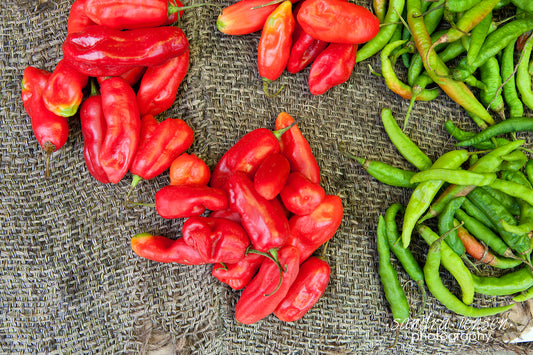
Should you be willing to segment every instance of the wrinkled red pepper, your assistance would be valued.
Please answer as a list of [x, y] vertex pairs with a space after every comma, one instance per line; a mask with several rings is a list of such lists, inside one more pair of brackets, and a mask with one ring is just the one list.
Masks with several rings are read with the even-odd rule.
[[304, 261], [317, 249], [323, 244], [332, 238], [338, 229], [342, 221], [343, 213], [342, 201], [338, 196], [332, 195], [326, 195], [324, 201], [310, 214], [302, 216], [295, 215], [289, 219], [290, 233], [288, 238], [285, 244], [295, 246], [300, 252], [300, 264]]
[[265, 258], [258, 272], [242, 293], [235, 307], [235, 317], [238, 322], [245, 324], [252, 324], [264, 318], [273, 312], [285, 296], [296, 278], [299, 270], [299, 253], [298, 249], [291, 246], [285, 246], [278, 250], [279, 261], [284, 268], [283, 277], [281, 276], [277, 266], [271, 259]]
[[183, 153], [173, 161], [170, 167], [170, 185], [207, 185], [210, 179], [211, 173], [209, 168], [205, 162], [194, 154]]
[[350, 77], [355, 66], [357, 50], [357, 45], [347, 44], [331, 43], [325, 50], [321, 52], [312, 65], [309, 73], [308, 84], [311, 94], [316, 95], [321, 95], [333, 87], [341, 84], [347, 81]]
[[235, 290], [239, 290], [247, 286], [254, 276], [265, 258], [263, 255], [250, 253], [238, 262], [233, 264], [227, 264], [223, 265], [219, 263], [215, 264], [213, 268], [212, 275], [220, 281], [228, 285]]
[[[135, 85], [142, 77], [145, 71], [146, 71], [146, 67], [141, 66], [137, 66], [119, 75], [122, 78], [131, 86]], [[107, 77], [98, 77], [97, 79], [100, 84], [104, 81], [103, 80], [107, 79]]]
[[125, 80], [119, 77], [113, 77], [103, 81], [100, 88], [102, 103], [102, 107], [106, 123], [106, 130], [105, 137], [98, 158], [111, 183], [118, 183], [128, 171], [137, 151], [139, 141], [141, 126], [141, 122], [134, 91]]
[[[309, 144], [296, 124], [280, 137], [280, 148], [282, 153], [286, 156], [290, 163], [292, 172], [300, 172], [311, 181], [317, 184], [320, 184], [320, 169]], [[282, 112], [277, 115], [275, 125], [275, 129], [278, 130], [288, 127], [296, 122], [287, 112]]]
[[289, 233], [289, 227], [287, 219], [284, 214], [271, 203], [256, 192], [253, 183], [244, 172], [236, 172], [228, 180], [227, 186], [230, 208], [240, 214], [242, 220], [242, 224], [248, 235], [251, 241], [253, 248], [261, 252], [270, 252], [284, 245]]
[[48, 110], [60, 116], [67, 117], [73, 116], [78, 110], [83, 98], [83, 89], [87, 84], [88, 80], [88, 76], [80, 73], [65, 60], [61, 60], [57, 65], [49, 79], [43, 93], [43, 100]]
[[376, 36], [379, 31], [379, 19], [364, 7], [342, 0], [306, 0], [302, 5], [298, 13], [297, 18], [303, 30], [314, 38], [320, 40], [334, 43], [357, 44], [367, 42]]
[[297, 215], [305, 215], [313, 212], [323, 201], [325, 197], [325, 190], [318, 184], [313, 183], [302, 174], [297, 172], [290, 174], [283, 189], [280, 194], [281, 199], [285, 207], [291, 212]]
[[68, 122], [66, 118], [55, 114], [49, 111], [45, 106], [42, 96], [51, 73], [29, 66], [24, 69], [24, 76], [22, 80], [21, 87], [23, 105], [31, 120], [31, 124], [33, 132], [38, 142], [47, 154], [46, 162], [45, 179], [49, 177], [49, 162], [52, 153], [60, 148], [66, 143], [68, 136]]
[[157, 115], [171, 107], [175, 100], [178, 89], [187, 72], [189, 65], [189, 51], [187, 50], [182, 54], [168, 60], [162, 65], [148, 68], [144, 74], [137, 94], [137, 99], [141, 115]]
[[136, 66], [145, 66], [149, 67], [161, 65], [171, 58], [181, 55], [188, 49], [188, 41], [184, 33], [180, 28], [169, 26], [136, 29], [127, 31], [122, 31], [96, 25], [87, 27], [83, 32], [69, 34], [63, 44], [63, 57], [80, 72], [90, 76], [114, 76], [119, 75]]
[[174, 240], [161, 236], [155, 236], [148, 233], [140, 233], [131, 238], [131, 249], [139, 256], [153, 261], [165, 263], [176, 263], [188, 265], [200, 265], [205, 264], [205, 262], [198, 252], [192, 247], [186, 244], [183, 238], [181, 238]]
[[166, 186], [157, 191], [155, 195], [155, 206], [159, 215], [164, 218], [169, 219], [192, 217], [201, 215], [207, 209], [213, 211], [229, 209], [227, 193], [223, 190], [218, 188], [212, 188], [207, 186], [185, 185], [175, 185], [173, 186]]
[[88, 0], [76, 0], [71, 7], [70, 10], [67, 23], [67, 34], [82, 32], [86, 27], [97, 24], [89, 18], [85, 12], [85, 5]]
[[290, 165], [287, 159], [281, 153], [273, 153], [265, 158], [258, 168], [254, 176], [254, 186], [256, 191], [263, 197], [268, 200], [274, 199], [281, 191], [284, 187], [290, 172]]
[[321, 258], [312, 256], [301, 264], [298, 275], [285, 297], [276, 308], [274, 312], [275, 316], [282, 321], [291, 322], [300, 319], [313, 307], [323, 294], [329, 282], [331, 271], [329, 264]]
[[243, 228], [239, 224], [227, 219], [208, 217], [190, 217], [184, 223], [182, 229], [183, 237], [186, 243], [196, 249], [206, 263], [228, 263], [233, 264], [238, 262], [244, 258], [247, 249], [250, 243], [249, 239]]

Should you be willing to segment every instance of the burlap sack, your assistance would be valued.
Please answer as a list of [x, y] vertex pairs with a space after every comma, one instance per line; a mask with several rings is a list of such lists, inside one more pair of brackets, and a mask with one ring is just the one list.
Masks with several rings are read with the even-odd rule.
[[[274, 353], [308, 354], [383, 353], [447, 353], [504, 348], [496, 333], [509, 325], [496, 323], [500, 318], [489, 318], [484, 325], [466, 322], [431, 297], [418, 321], [400, 333], [395, 349], [387, 350], [396, 336], [377, 271], [375, 232], [378, 217], [394, 202], [407, 203], [411, 191], [382, 185], [367, 174], [359, 165], [339, 153], [336, 145], [343, 140], [352, 153], [413, 170], [389, 142], [380, 121], [380, 109], [390, 107], [401, 122], [409, 103], [389, 91], [381, 78], [370, 74], [367, 63], [379, 71], [379, 60], [375, 57], [357, 65], [350, 81], [317, 98], [310, 95], [307, 85], [308, 68], [297, 75], [284, 74], [272, 87], [286, 86], [276, 98], [265, 97], [257, 70], [256, 51], [260, 34], [232, 37], [218, 32], [215, 23], [220, 8], [231, 4], [227, 1], [187, 11], [182, 26], [190, 42], [190, 68], [173, 107], [159, 117], [182, 117], [195, 131], [195, 141], [190, 150], [212, 166], [244, 134], [258, 127], [272, 128], [277, 114], [284, 110], [297, 119], [318, 160], [326, 193], [340, 195], [345, 206], [343, 223], [329, 246], [328, 257], [333, 273], [327, 291], [315, 307], [300, 321], [286, 324], [271, 316], [251, 326], [238, 325], [232, 313], [239, 294], [211, 277], [211, 266], [186, 266], [156, 263], [135, 256], [128, 242], [135, 233], [148, 232], [174, 238], [179, 237], [182, 220], [164, 220], [151, 208], [126, 209], [122, 202], [131, 180], [130, 173], [117, 185], [98, 183], [87, 171], [83, 156], [83, 143], [78, 115], [71, 118], [68, 143], [53, 156], [50, 180], [43, 180], [44, 154], [35, 139], [19, 93], [23, 70], [29, 65], [52, 71], [62, 57], [61, 44], [65, 37], [70, 0], [9, 0], [1, 2], [0, 79], [1, 154], [0, 273], [0, 352], [5, 353], [143, 353], [215, 354]], [[475, 129], [461, 108], [442, 94], [436, 101], [416, 104], [406, 133], [433, 159], [453, 148], [454, 142], [443, 129], [444, 120], [452, 118], [462, 127]], [[139, 185], [134, 195], [137, 200], [151, 201], [156, 191], [169, 183], [168, 173]], [[405, 285], [414, 313], [421, 302], [413, 284]], [[413, 245], [422, 264], [427, 247], [416, 235]], [[504, 299], [476, 298], [475, 305], [493, 305], [509, 301]], [[448, 276], [443, 276], [455, 293], [460, 292]], [[407, 275], [401, 270], [399, 274], [405, 284]], [[370, 1], [358, 2], [370, 8]], [[525, 351], [527, 346], [513, 348]]]

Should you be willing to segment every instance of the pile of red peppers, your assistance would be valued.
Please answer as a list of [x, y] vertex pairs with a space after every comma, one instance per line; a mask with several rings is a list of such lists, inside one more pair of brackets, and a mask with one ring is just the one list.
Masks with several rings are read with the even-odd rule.
[[296, 74], [311, 64], [308, 79], [308, 86], [312, 95], [320, 95], [332, 88], [345, 82], [350, 78], [355, 65], [358, 45], [374, 38], [379, 31], [379, 19], [366, 8], [343, 0], [282, 0], [278, 1], [262, 0], [241, 0], [225, 8], [217, 19], [217, 30], [230, 35], [242, 35], [261, 31], [257, 59], [259, 74], [263, 79], [265, 92], [269, 95], [267, 85], [281, 76], [286, 68], [289, 73]]
[[181, 237], [175, 240], [166, 237], [143, 233], [135, 235], [131, 241], [132, 250], [140, 256], [158, 262], [171, 262], [189, 265], [214, 264], [212, 275], [235, 290], [243, 290], [236, 305], [235, 314], [237, 321], [246, 324], [254, 323], [273, 313], [282, 321], [294, 321], [300, 319], [315, 304], [325, 291], [330, 277], [330, 266], [323, 256], [317, 256], [312, 254], [331, 239], [341, 224], [343, 213], [341, 198], [327, 194], [320, 184], [320, 170], [309, 144], [291, 116], [284, 111], [277, 116], [274, 132], [260, 127], [241, 137], [222, 157], [212, 171], [200, 159], [183, 154], [171, 168], [171, 183], [158, 191], [155, 196], [155, 206], [159, 215], [165, 219], [187, 218], [183, 224]]

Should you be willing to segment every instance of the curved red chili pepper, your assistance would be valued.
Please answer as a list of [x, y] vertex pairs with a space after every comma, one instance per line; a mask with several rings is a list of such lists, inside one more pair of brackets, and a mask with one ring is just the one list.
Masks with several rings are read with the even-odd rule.
[[208, 185], [211, 175], [211, 171], [205, 162], [194, 154], [183, 153], [172, 162], [170, 168], [170, 185]]
[[281, 153], [273, 153], [265, 158], [258, 168], [254, 176], [254, 186], [256, 191], [263, 197], [268, 200], [274, 199], [281, 191], [284, 187], [290, 172], [290, 163]]
[[353, 71], [356, 61], [357, 45], [347, 44], [331, 43], [327, 48], [320, 53], [313, 63], [310, 69], [308, 83], [311, 94], [316, 95], [320, 95], [335, 86], [346, 82], [350, 77]]
[[48, 110], [58, 115], [65, 117], [73, 116], [78, 110], [83, 98], [83, 89], [87, 84], [88, 80], [88, 76], [80, 73], [65, 60], [61, 60], [57, 65], [49, 79], [43, 93], [43, 100]]
[[283, 189], [280, 194], [281, 199], [285, 207], [291, 212], [297, 215], [304, 215], [309, 214], [315, 210], [323, 201], [325, 197], [325, 190], [318, 184], [313, 183], [302, 174], [297, 172], [290, 174]]
[[290, 287], [298, 275], [300, 258], [298, 249], [291, 246], [285, 246], [278, 250], [279, 263], [284, 267], [282, 280], [280, 285], [280, 273], [277, 265], [271, 259], [265, 258], [258, 272], [242, 293], [235, 307], [235, 317], [238, 322], [245, 324], [252, 324], [264, 318], [273, 312], [286, 295]]
[[169, 26], [136, 29], [127, 31], [122, 31], [96, 25], [87, 27], [83, 32], [69, 34], [63, 44], [63, 57], [80, 72], [90, 76], [114, 76], [119, 75], [136, 66], [145, 66], [149, 67], [161, 65], [171, 58], [181, 55], [188, 49], [188, 41], [184, 33], [180, 28]]
[[141, 115], [157, 115], [171, 107], [175, 100], [178, 89], [187, 72], [189, 65], [189, 52], [187, 49], [183, 54], [170, 59], [160, 66], [148, 68], [144, 74], [137, 94], [137, 99]]
[[165, 263], [176, 263], [188, 265], [200, 265], [205, 264], [205, 262], [198, 252], [192, 247], [186, 244], [183, 238], [181, 238], [174, 240], [161, 236], [155, 236], [148, 233], [140, 233], [131, 238], [131, 249], [139, 256], [153, 261]]
[[67, 23], [67, 34], [81, 32], [82, 32], [86, 27], [97, 24], [89, 18], [85, 12], [85, 5], [87, 0], [76, 0], [71, 7], [70, 10]]
[[[131, 86], [135, 85], [142, 77], [145, 71], [146, 71], [146, 67], [141, 66], [137, 66], [119, 75], [122, 78]], [[107, 77], [97, 77], [97, 81], [101, 84]]]
[[329, 264], [321, 258], [312, 256], [301, 264], [298, 275], [285, 297], [276, 308], [274, 312], [275, 316], [282, 321], [291, 322], [300, 319], [313, 307], [323, 294], [329, 282], [331, 271]]
[[25, 68], [24, 75], [21, 86], [23, 106], [31, 119], [32, 130], [38, 142], [45, 151], [47, 155], [45, 174], [46, 179], [49, 175], [49, 162], [51, 153], [59, 149], [66, 143], [68, 136], [68, 122], [66, 118], [55, 114], [49, 111], [45, 106], [42, 95], [48, 80], [51, 75], [49, 72], [29, 66]]
[[233, 264], [227, 264], [223, 265], [219, 263], [215, 264], [213, 268], [212, 275], [220, 281], [228, 285], [235, 290], [239, 290], [247, 286], [254, 276], [265, 258], [263, 255], [250, 253], [238, 262]]
[[[280, 137], [280, 146], [282, 154], [286, 156], [290, 163], [292, 172], [300, 172], [311, 181], [317, 184], [320, 184], [320, 169], [309, 144], [296, 124]], [[282, 112], [278, 114], [275, 124], [275, 129], [278, 130], [288, 127], [296, 122], [287, 112]]]
[[201, 215], [207, 209], [213, 211], [229, 209], [227, 193], [223, 190], [218, 188], [213, 188], [206, 186], [182, 185], [176, 185], [174, 186], [166, 186], [157, 191], [155, 195], [155, 204], [158, 214], [165, 219], [183, 218], [197, 216]]
[[139, 141], [141, 122], [134, 91], [125, 80], [119, 77], [113, 77], [103, 81], [100, 88], [102, 101], [102, 107], [106, 123], [106, 131], [105, 138], [98, 156], [98, 158], [111, 183], [118, 183], [128, 171], [135, 155]]

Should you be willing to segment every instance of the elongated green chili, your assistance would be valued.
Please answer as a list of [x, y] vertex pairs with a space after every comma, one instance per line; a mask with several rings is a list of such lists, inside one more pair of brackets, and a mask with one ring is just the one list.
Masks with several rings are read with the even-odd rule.
[[523, 49], [522, 57], [521, 61], [518, 66], [516, 74], [516, 84], [521, 96], [522, 101], [528, 108], [533, 109], [533, 93], [531, 80], [531, 76], [528, 71], [531, 54], [533, 47], [533, 40], [528, 40], [525, 45]]
[[478, 4], [481, 0], [448, 0], [446, 4], [447, 7], [450, 11], [455, 12], [462, 12], [466, 11], [470, 9], [474, 6]]
[[475, 286], [475, 292], [486, 295], [493, 296], [502, 296], [511, 295], [520, 292], [522, 292], [533, 286], [533, 276], [531, 270], [527, 265], [515, 271], [511, 272], [499, 277], [484, 277], [473, 275], [473, 281]]
[[489, 186], [482, 186], [481, 189], [489, 193], [493, 197], [501, 203], [512, 215], [520, 215], [520, 207], [516, 199], [513, 197], [498, 190], [493, 189]]
[[500, 88], [502, 84], [499, 62], [494, 56], [483, 63], [479, 68], [481, 76], [481, 81], [485, 84], [485, 89], [480, 91], [481, 102], [499, 115], [500, 117], [505, 118], [504, 111], [504, 103]]
[[501, 61], [501, 72], [502, 80], [506, 83], [503, 87], [503, 96], [509, 108], [510, 117], [522, 117], [524, 112], [523, 104], [518, 95], [516, 84], [516, 76], [514, 72], [514, 54], [516, 39], [513, 39], [503, 50]]
[[479, 209], [467, 196], [467, 200], [464, 202], [462, 207], [466, 213], [473, 217], [482, 224], [488, 228], [494, 231], [497, 231], [497, 228], [487, 216], [483, 210]]
[[512, 0], [511, 2], [518, 8], [525, 11], [529, 12], [533, 12], [533, 2], [532, 4], [530, 0]]
[[530, 287], [530, 288], [526, 290], [522, 293], [514, 297], [513, 296], [513, 301], [518, 302], [523, 302], [533, 298], [533, 287]]
[[[445, 123], [445, 127], [449, 134], [459, 141], [463, 141], [475, 137], [476, 133], [463, 130], [459, 128], [454, 124], [452, 120], [447, 120]], [[491, 141], [484, 141], [471, 146], [477, 149], [484, 150], [488, 150], [496, 148], [496, 145]], [[509, 143], [509, 140], [502, 138], [495, 138], [495, 141], [498, 147], [503, 146]]]
[[527, 163], [526, 164], [525, 169], [526, 175], [530, 183], [533, 185], [533, 159], [529, 159]]
[[526, 155], [521, 150], [517, 150], [502, 157], [504, 161], [500, 167], [501, 170], [518, 171], [522, 169], [526, 164], [528, 159]]
[[466, 199], [467, 198], [463, 196], [454, 199], [449, 202], [443, 211], [439, 216], [438, 221], [438, 231], [440, 235], [442, 235], [448, 232], [445, 241], [455, 253], [461, 256], [465, 253], [465, 247], [460, 239], [459, 239], [457, 230], [454, 229], [454, 217], [455, 213], [461, 206]]
[[494, 125], [489, 127], [472, 138], [458, 143], [455, 145], [459, 147], [469, 146], [488, 140], [496, 136], [507, 133], [516, 132], [528, 131], [533, 132], [533, 119], [526, 117], [521, 117], [517, 118], [510, 118], [506, 120], [499, 122]]
[[491, 26], [492, 20], [492, 12], [489, 12], [481, 21], [481, 22], [472, 29], [471, 33], [469, 46], [467, 52], [466, 58], [467, 64], [472, 64], [477, 56], [483, 44]]
[[[385, 0], [373, 0], [373, 7], [374, 13], [378, 19], [380, 23], [384, 23], [385, 16], [387, 12], [387, 1]], [[401, 11], [398, 12], [401, 13]]]
[[490, 184], [496, 180], [497, 176], [495, 173], [478, 173], [467, 170], [455, 169], [432, 169], [416, 173], [410, 180], [411, 183], [419, 183], [434, 180], [440, 180], [451, 184], [485, 186]]
[[506, 180], [496, 179], [496, 180], [489, 185], [489, 186], [493, 188], [501, 191], [511, 196], [522, 199], [531, 205], [533, 205], [533, 189], [531, 188], [515, 182]]

